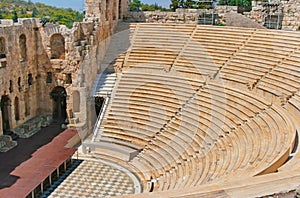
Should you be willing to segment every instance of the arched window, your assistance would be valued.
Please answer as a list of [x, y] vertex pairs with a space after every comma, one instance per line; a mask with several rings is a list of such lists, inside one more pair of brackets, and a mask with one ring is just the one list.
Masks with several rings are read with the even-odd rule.
[[21, 63], [22, 61], [26, 61], [27, 59], [27, 48], [26, 41], [26, 37], [23, 33], [19, 38], [19, 43], [20, 55], [20, 59]]
[[2, 67], [6, 67], [7, 62], [6, 61], [6, 43], [4, 38], [2, 37], [0, 37], [0, 68]]
[[14, 111], [15, 115], [15, 119], [16, 121], [20, 120], [19, 107], [19, 101], [18, 97], [15, 97], [14, 107], [15, 109], [15, 113]]
[[80, 93], [78, 91], [74, 91], [76, 92], [73, 92], [73, 111], [76, 112], [80, 112]]
[[51, 50], [51, 59], [65, 59], [65, 41], [64, 37], [60, 34], [55, 34], [53, 35], [52, 35], [50, 40]]

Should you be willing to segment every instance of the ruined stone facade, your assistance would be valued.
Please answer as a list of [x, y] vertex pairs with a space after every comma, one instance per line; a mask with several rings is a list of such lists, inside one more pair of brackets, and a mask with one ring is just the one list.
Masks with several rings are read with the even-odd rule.
[[266, 2], [256, 1], [252, 1], [252, 11], [244, 14], [251, 19], [258, 23], [266, 26], [266, 17], [271, 16], [273, 16], [275, 20], [277, 15], [278, 17], [279, 15], [278, 20], [280, 20], [281, 26], [280, 24], [280, 29], [287, 30], [299, 30], [300, 24], [300, 2], [296, 0], [282, 1], [276, 0], [272, 0], [274, 1]]
[[19, 19], [18, 23], [14, 23], [10, 20], [0, 20], [0, 95], [1, 99], [0, 126], [0, 135], [5, 131], [9, 131], [40, 115], [54, 115], [54, 117], [69, 118], [71, 128], [74, 124], [84, 129], [92, 126], [93, 115], [89, 115], [88, 99], [97, 73], [101, 72], [100, 64], [110, 40], [109, 38], [113, 33], [115, 27], [120, 19], [121, 21], [126, 13], [128, 2], [127, 0], [86, 0], [86, 16], [83, 22], [78, 23], [74, 23], [73, 28], [69, 29], [64, 26], [52, 24], [47, 24], [43, 27], [38, 19]]

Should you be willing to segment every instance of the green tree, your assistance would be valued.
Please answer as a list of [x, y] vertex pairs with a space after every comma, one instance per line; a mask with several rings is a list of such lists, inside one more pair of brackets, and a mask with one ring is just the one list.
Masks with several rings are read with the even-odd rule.
[[237, 6], [250, 6], [252, 5], [252, 1], [250, 0], [220, 0], [219, 3], [221, 5]]
[[50, 16], [45, 16], [40, 19], [40, 23], [42, 23], [43, 28], [46, 24], [46, 23], [50, 22]]
[[21, 13], [21, 15], [25, 15], [26, 14], [26, 10], [22, 8]]
[[31, 18], [32, 17], [34, 18], [37, 17], [38, 13], [38, 11], [36, 7], [35, 6], [32, 10]]
[[174, 11], [178, 8], [180, 8], [181, 2], [183, 0], [171, 0], [170, 8], [173, 12]]
[[140, 9], [142, 5], [140, 0], [133, 0], [129, 5], [129, 9], [133, 11], [137, 11], [140, 10]]
[[195, 8], [197, 4], [196, 3], [195, 1], [191, 0], [186, 0], [184, 6], [186, 8]]
[[18, 22], [18, 16], [16, 11], [13, 11], [13, 15], [12, 19], [14, 22]]
[[142, 4], [141, 7], [142, 11], [149, 11], [162, 10], [163, 9], [162, 6], [158, 6], [158, 4], [154, 3], [156, 4], [150, 4], [152, 5], [146, 4]]

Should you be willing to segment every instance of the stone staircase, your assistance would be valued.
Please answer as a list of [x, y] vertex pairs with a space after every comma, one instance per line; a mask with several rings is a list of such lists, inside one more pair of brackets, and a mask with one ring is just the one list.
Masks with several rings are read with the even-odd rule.
[[95, 91], [93, 95], [96, 97], [98, 96], [101, 97], [105, 97], [109, 95], [111, 95], [113, 88], [114, 88], [117, 77], [117, 74], [115, 73], [107, 73], [106, 72], [99, 74], [97, 77], [97, 82], [94, 89]]

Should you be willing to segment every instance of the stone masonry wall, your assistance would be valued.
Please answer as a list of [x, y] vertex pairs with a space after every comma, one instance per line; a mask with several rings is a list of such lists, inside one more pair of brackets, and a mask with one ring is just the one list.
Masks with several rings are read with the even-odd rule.
[[285, 30], [299, 30], [300, 24], [300, 2], [297, 0], [282, 1], [276, 0], [272, 0], [266, 10], [265, 2], [257, 1], [252, 1], [252, 9], [253, 10], [248, 13], [244, 13], [246, 16], [254, 21], [263, 25], [263, 20], [266, 15], [271, 13], [272, 14], [281, 14], [283, 15], [282, 24], [282, 29]]
[[[6, 97], [9, 99], [8, 112], [8, 116], [10, 127], [13, 128], [38, 114], [40, 107], [37, 101], [40, 97], [39, 93], [41, 88], [39, 85], [40, 77], [37, 65], [37, 44], [42, 41], [38, 39], [38, 22], [34, 19], [19, 19], [19, 22], [14, 24], [11, 20], [1, 20], [0, 30], [0, 37], [3, 38], [4, 42], [1, 47], [5, 48], [6, 60], [6, 66], [2, 66], [0, 69], [0, 97]], [[25, 35], [26, 41], [26, 59], [21, 60], [20, 57], [19, 39], [21, 35]], [[15, 113], [14, 109], [16, 108], [15, 104], [15, 100], [19, 101], [19, 113], [20, 115], [18, 120], [15, 119]], [[29, 73], [32, 77], [32, 81], [29, 85]], [[2, 123], [2, 112], [0, 110], [0, 119]], [[0, 126], [0, 136], [2, 133], [2, 124]], [[30, 108], [25, 109], [25, 106]]]
[[288, 1], [283, 1], [283, 11], [284, 15], [282, 23], [282, 29], [287, 30], [300, 30], [300, 2], [297, 0], [292, 0]]
[[[53, 101], [50, 96], [51, 91], [57, 87], [61, 87], [65, 89], [67, 93], [67, 112], [69, 118], [78, 118], [80, 127], [87, 128], [92, 127], [93, 121], [93, 115], [90, 115], [91, 109], [88, 105], [88, 101], [90, 94], [96, 75], [102, 70], [100, 66], [106, 50], [109, 44], [110, 38], [119, 20], [123, 18], [127, 11], [128, 0], [86, 0], [86, 15], [84, 21], [79, 23], [74, 23], [73, 28], [69, 29], [64, 26], [52, 24], [46, 24], [46, 26], [42, 26], [37, 19], [19, 19], [19, 23], [14, 23], [10, 20], [0, 20], [0, 39], [4, 40], [5, 45], [0, 47], [5, 49], [6, 58], [0, 57], [0, 62], [5, 60], [6, 66], [0, 68], [0, 101], [2, 96], [9, 99], [8, 111], [9, 123], [9, 128], [12, 129], [32, 118], [42, 114], [52, 114], [53, 110]], [[55, 37], [61, 38], [65, 48], [60, 50], [66, 52], [60, 57], [53, 59], [51, 52], [57, 43], [51, 44], [51, 40]], [[25, 43], [19, 38], [24, 38], [24, 34], [26, 39], [26, 59], [22, 60], [21, 55], [21, 43]], [[2, 113], [0, 109], [0, 136], [3, 132], [2, 127]], [[74, 112], [74, 102], [81, 107]], [[77, 98], [73, 99], [73, 92], [76, 92]], [[52, 77], [51, 81], [47, 81], [49, 76]], [[15, 115], [18, 110], [19, 118]], [[15, 101], [19, 102], [16, 108]]]
[[159, 23], [189, 23], [194, 24], [198, 23], [198, 19], [199, 15], [203, 13], [209, 14], [216, 13], [214, 14], [219, 14], [219, 18], [217, 23], [224, 23], [224, 17], [226, 13], [237, 13], [237, 7], [235, 6], [216, 6], [215, 9], [198, 9], [200, 10], [192, 9], [177, 9], [176, 12], [168, 12], [156, 11], [152, 12], [148, 11], [142, 12], [128, 12], [126, 16], [125, 20], [129, 22], [138, 22]]

